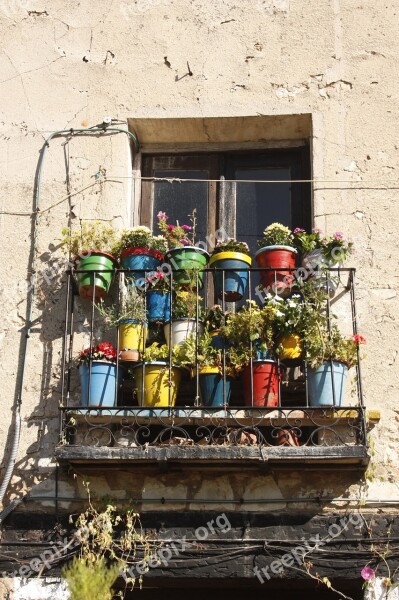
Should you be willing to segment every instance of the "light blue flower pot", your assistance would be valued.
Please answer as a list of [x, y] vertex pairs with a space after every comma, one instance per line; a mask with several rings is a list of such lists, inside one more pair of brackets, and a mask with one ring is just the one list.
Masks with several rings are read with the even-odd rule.
[[116, 406], [117, 394], [117, 389], [122, 382], [123, 372], [123, 367], [119, 366], [118, 373], [118, 387], [115, 386], [116, 378], [116, 364], [104, 361], [93, 361], [91, 367], [90, 390], [90, 404], [89, 401], [89, 366], [85, 364], [80, 365], [79, 370], [81, 389], [82, 406], [101, 407], [112, 407]]
[[[313, 407], [322, 406], [340, 406], [344, 397], [348, 369], [346, 365], [340, 362], [333, 361], [333, 378], [331, 370], [331, 362], [326, 362], [317, 369], [308, 369], [308, 385], [309, 405]], [[335, 403], [333, 393], [333, 383], [334, 381]]]

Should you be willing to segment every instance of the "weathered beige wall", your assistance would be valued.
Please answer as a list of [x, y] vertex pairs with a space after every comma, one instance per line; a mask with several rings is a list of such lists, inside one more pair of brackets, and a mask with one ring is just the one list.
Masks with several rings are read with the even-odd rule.
[[[32, 199], [36, 167], [43, 142], [53, 130], [96, 125], [106, 114], [116, 118], [217, 117], [311, 113], [313, 126], [312, 145], [313, 176], [323, 181], [314, 185], [315, 223], [330, 233], [338, 229], [353, 237], [357, 250], [350, 262], [358, 269], [359, 321], [368, 343], [363, 372], [367, 406], [381, 409], [382, 419], [374, 433], [376, 480], [369, 489], [369, 497], [399, 498], [397, 379], [398, 293], [396, 238], [399, 222], [397, 198], [398, 160], [398, 66], [396, 44], [399, 34], [396, 0], [383, 2], [344, 0], [270, 0], [207, 2], [195, 0], [119, 0], [115, 2], [0, 0], [1, 29], [0, 82], [0, 227], [2, 275], [0, 349], [2, 419], [0, 423], [1, 444], [9, 443], [21, 331], [24, 324], [27, 269], [29, 263]], [[63, 259], [57, 245], [58, 233], [67, 220], [68, 206], [65, 200], [49, 211], [43, 211], [66, 197], [65, 163], [68, 159], [71, 190], [76, 192], [93, 183], [100, 166], [116, 181], [94, 186], [72, 197], [75, 216], [110, 219], [117, 227], [130, 224], [133, 192], [129, 178], [130, 166], [125, 135], [114, 138], [72, 139], [65, 147], [60, 140], [51, 143], [44, 168], [38, 243], [38, 270], [42, 271], [50, 265], [62, 275]], [[35, 493], [54, 495], [53, 447], [57, 441], [60, 364], [64, 294], [58, 274], [48, 286], [40, 276], [23, 396], [23, 432], [10, 497], [36, 486]], [[280, 509], [285, 495], [359, 496], [361, 490], [355, 478], [327, 472], [305, 476], [299, 473], [274, 476], [233, 475], [153, 476], [114, 475], [92, 484], [117, 495], [152, 496], [205, 497], [225, 499], [248, 496], [281, 498]], [[60, 494], [67, 496], [76, 492], [72, 479], [61, 482]]]

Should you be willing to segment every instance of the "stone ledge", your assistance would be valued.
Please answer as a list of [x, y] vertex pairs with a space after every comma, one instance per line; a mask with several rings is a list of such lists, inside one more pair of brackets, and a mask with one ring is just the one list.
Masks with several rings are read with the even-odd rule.
[[256, 467], [273, 466], [289, 466], [300, 464], [304, 466], [312, 467], [316, 465], [320, 467], [334, 465], [341, 466], [345, 465], [363, 467], [367, 466], [369, 459], [366, 447], [362, 446], [351, 446], [329, 447], [320, 446], [284, 447], [256, 447], [200, 446], [134, 447], [126, 448], [79, 446], [59, 446], [54, 453], [59, 462], [81, 464], [87, 463], [99, 465], [128, 463], [137, 464], [166, 464], [170, 462], [189, 463], [200, 463], [202, 467], [222, 462], [227, 466], [237, 464], [241, 465], [245, 463]]

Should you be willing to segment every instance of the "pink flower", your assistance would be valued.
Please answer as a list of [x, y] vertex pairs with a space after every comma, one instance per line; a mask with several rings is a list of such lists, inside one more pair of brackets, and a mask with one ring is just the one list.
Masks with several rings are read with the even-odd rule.
[[375, 578], [375, 572], [371, 567], [367, 566], [365, 566], [361, 571], [361, 576], [364, 580], [368, 581]]
[[168, 217], [165, 212], [159, 211], [157, 215], [157, 219], [160, 220], [165, 220], [165, 222], [168, 218]]
[[192, 227], [187, 225], [182, 225], [182, 229], [185, 231], [191, 231], [192, 229]]
[[313, 231], [315, 233], [321, 234], [323, 233], [321, 229], [319, 228], [314, 228]]
[[340, 232], [336, 232], [334, 236], [334, 239], [337, 240], [342, 240], [343, 238], [343, 234]]
[[171, 231], [175, 228], [175, 225], [169, 224], [168, 226], [168, 230]]
[[299, 228], [295, 228], [293, 232], [294, 234], [299, 233], [305, 233], [305, 230], [301, 228], [297, 227]]
[[190, 241], [185, 238], [182, 238], [180, 241], [180, 242], [183, 246], [187, 246], [190, 245]]

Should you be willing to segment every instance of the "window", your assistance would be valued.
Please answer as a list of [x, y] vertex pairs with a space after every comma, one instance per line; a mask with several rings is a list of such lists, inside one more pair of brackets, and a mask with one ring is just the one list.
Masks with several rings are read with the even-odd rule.
[[198, 217], [197, 238], [203, 240], [219, 228], [223, 228], [228, 235], [248, 243], [252, 252], [256, 251], [256, 240], [261, 237], [263, 230], [268, 224], [277, 221], [291, 228], [300, 227], [309, 229], [311, 225], [311, 204], [309, 183], [295, 183], [309, 179], [309, 147], [297, 149], [239, 153], [235, 152], [223, 152], [204, 154], [166, 155], [147, 155], [143, 157], [142, 174], [144, 178], [176, 178], [194, 181], [143, 181], [140, 222], [156, 230], [156, 216], [159, 210], [166, 211], [172, 221], [187, 222], [187, 217], [196, 207]]

